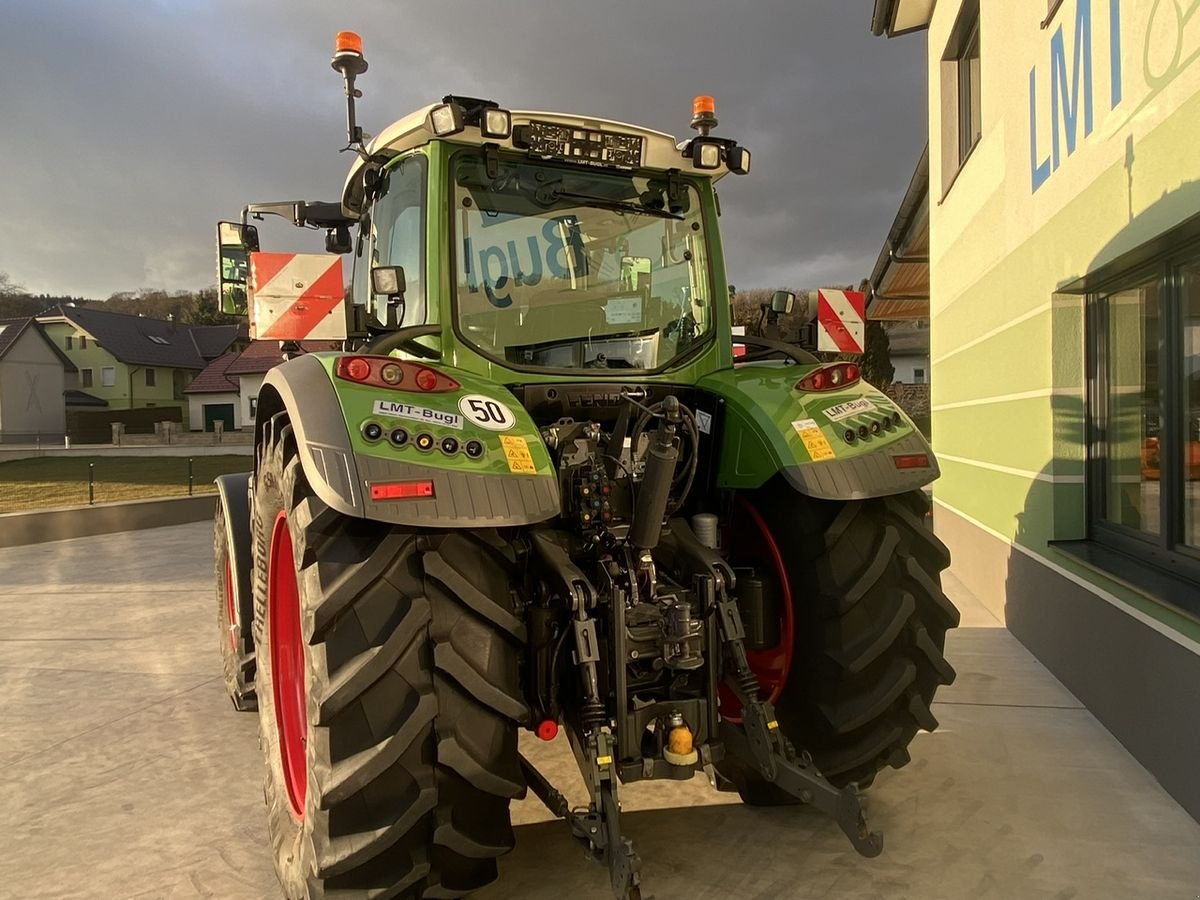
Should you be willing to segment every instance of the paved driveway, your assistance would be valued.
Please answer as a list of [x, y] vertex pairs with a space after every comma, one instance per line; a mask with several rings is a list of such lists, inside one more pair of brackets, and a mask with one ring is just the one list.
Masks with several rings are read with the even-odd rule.
[[[277, 896], [266, 843], [255, 716], [233, 712], [224, 694], [217, 655], [209, 525], [199, 524], [0, 550], [0, 898], [214, 897], [231, 900]], [[948, 592], [964, 611], [963, 626], [952, 637], [950, 657], [960, 672], [957, 684], [938, 695], [939, 732], [918, 737], [907, 769], [883, 774], [869, 794], [871, 825], [886, 832], [885, 852], [876, 860], [859, 859], [829, 820], [808, 810], [751, 810], [700, 783], [632, 786], [623, 793], [627, 828], [644, 860], [644, 894], [659, 898], [1055, 898], [1195, 898], [1200, 895], [1200, 825], [1190, 818], [1090, 715], [951, 576]], [[516, 805], [518, 847], [502, 864], [502, 879], [480, 898], [608, 898], [605, 871], [586, 863], [561, 826], [532, 798]], [[540, 766], [577, 801], [582, 785], [561, 742], [526, 748]]]

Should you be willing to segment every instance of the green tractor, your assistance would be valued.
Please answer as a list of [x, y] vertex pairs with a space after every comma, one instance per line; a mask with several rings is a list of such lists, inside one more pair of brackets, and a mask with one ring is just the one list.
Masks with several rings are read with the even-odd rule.
[[[849, 362], [824, 363], [801, 347], [758, 335], [733, 335], [714, 184], [727, 173], [747, 173], [751, 154], [734, 140], [715, 136], [711, 100], [697, 98], [691, 139], [584, 116], [516, 111], [458, 95], [404, 117], [368, 142], [355, 120], [356, 79], [367, 67], [357, 35], [340, 33], [332, 65], [345, 79], [350, 147], [357, 156], [338, 202], [255, 203], [217, 229], [224, 307], [249, 316], [254, 337], [281, 341], [287, 360], [267, 374], [257, 397], [254, 472], [220, 478], [215, 540], [220, 643], [234, 707], [258, 710], [267, 773], [265, 793], [276, 869], [286, 896], [459, 897], [496, 879], [498, 859], [515, 845], [508, 805], [531, 789], [609, 872], [616, 897], [640, 898], [641, 862], [622, 830], [617, 786], [648, 779], [688, 779], [698, 773], [752, 805], [810, 804], [832, 816], [860, 854], [878, 855], [883, 839], [867, 827], [858, 794], [882, 768], [904, 766], [915, 732], [934, 729], [933, 694], [955, 677], [942, 648], [959, 615], [939, 586], [949, 553], [929, 529], [925, 487], [939, 475], [930, 447], [908, 418]], [[587, 806], [572, 807], [520, 752], [518, 738], [551, 740], [563, 728], [589, 791]], [[325, 232], [328, 254], [261, 253], [252, 220], [270, 213]], [[814, 296], [779, 293], [771, 312], [814, 318]], [[346, 292], [340, 262], [350, 256], [353, 286]], [[339, 351], [315, 351], [310, 340], [335, 341]]]

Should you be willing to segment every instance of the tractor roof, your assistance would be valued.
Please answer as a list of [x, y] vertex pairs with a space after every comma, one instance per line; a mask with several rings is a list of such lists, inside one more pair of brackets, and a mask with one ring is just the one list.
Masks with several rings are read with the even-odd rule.
[[[564, 125], [576, 128], [613, 131], [641, 136], [644, 140], [643, 168], [657, 170], [676, 169], [683, 173], [701, 175], [716, 180], [729, 172], [724, 165], [714, 170], [701, 170], [694, 167], [690, 159], [684, 157], [676, 140], [672, 135], [635, 125], [605, 119], [568, 114], [521, 110], [511, 110], [513, 128], [534, 120]], [[495, 144], [502, 148], [513, 149], [512, 137], [501, 140], [483, 137], [478, 127], [468, 126], [454, 135], [438, 138], [430, 128], [429, 113], [436, 105], [430, 105], [415, 111], [387, 127], [367, 144], [367, 153], [373, 157], [377, 154], [393, 156], [426, 144], [435, 139], [466, 145], [481, 146], [485, 143]], [[362, 193], [362, 170], [366, 161], [358, 159], [346, 179], [342, 200], [344, 213], [356, 218], [361, 211]]]

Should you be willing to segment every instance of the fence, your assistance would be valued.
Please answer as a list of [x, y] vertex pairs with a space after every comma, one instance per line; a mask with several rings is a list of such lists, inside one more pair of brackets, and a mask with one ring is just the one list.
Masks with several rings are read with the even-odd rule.
[[167, 421], [182, 423], [183, 417], [182, 408], [173, 406], [163, 406], [122, 410], [67, 410], [67, 429], [73, 443], [109, 443], [112, 439], [112, 423], [124, 424], [126, 434], [145, 434], [152, 435], [156, 433], [156, 423]]
[[190, 495], [215, 491], [213, 480], [220, 474], [248, 471], [253, 463], [244, 455], [214, 455], [210, 456], [148, 456], [42, 457], [0, 462], [0, 513], [46, 508], [93, 505], [116, 501]]

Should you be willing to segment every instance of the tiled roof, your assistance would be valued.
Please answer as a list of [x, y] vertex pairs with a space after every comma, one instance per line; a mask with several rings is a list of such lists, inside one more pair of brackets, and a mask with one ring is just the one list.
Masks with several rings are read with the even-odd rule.
[[226, 352], [238, 337], [239, 326], [235, 324], [229, 325], [203, 326], [190, 326], [191, 334], [195, 345], [201, 357], [206, 360], [214, 360]]
[[184, 393], [194, 393], [239, 392], [239, 386], [236, 381], [231, 380], [226, 376], [227, 368], [237, 359], [239, 354], [235, 350], [224, 354], [212, 362], [184, 389]]
[[58, 305], [38, 315], [39, 320], [64, 318], [93, 337], [101, 346], [123, 363], [141, 366], [157, 366], [201, 370], [207, 365], [192, 338], [191, 327], [185, 324], [122, 313], [116, 313], [92, 308]]
[[[226, 371], [227, 375], [257, 374], [266, 372], [282, 362], [283, 358], [278, 342], [270, 341], [253, 341], [248, 347]], [[300, 343], [301, 348], [306, 352], [326, 351], [339, 349], [339, 343], [330, 341], [305, 341]]]
[[31, 328], [39, 333], [63, 364], [66, 371], [71, 372], [76, 372], [77, 368], [46, 334], [39, 323], [31, 317], [0, 319], [0, 358], [15, 344], [17, 339], [27, 328]]

